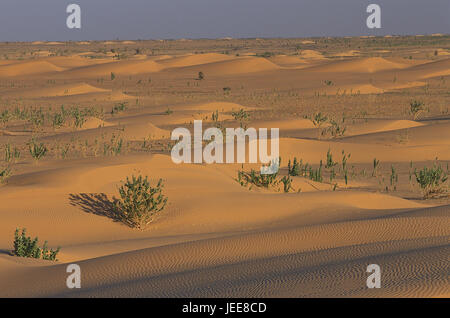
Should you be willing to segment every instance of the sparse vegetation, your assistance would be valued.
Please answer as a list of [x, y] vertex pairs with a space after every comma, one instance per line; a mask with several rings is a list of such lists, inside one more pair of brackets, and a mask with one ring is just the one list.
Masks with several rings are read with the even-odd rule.
[[119, 188], [119, 195], [120, 197], [114, 200], [114, 208], [120, 220], [131, 227], [143, 230], [154, 220], [155, 215], [166, 207], [168, 199], [163, 193], [163, 187], [164, 187], [162, 179], [159, 180], [155, 187], [151, 186], [147, 176], [144, 177], [140, 175], [137, 177], [133, 175], [131, 178], [127, 178], [126, 182]]
[[416, 180], [422, 190], [424, 199], [427, 199], [436, 196], [440, 195], [446, 192], [447, 187], [445, 184], [448, 179], [448, 173], [445, 172], [441, 165], [437, 165], [436, 163], [430, 168], [424, 167], [423, 169], [418, 171], [416, 169], [415, 174]]
[[425, 111], [425, 106], [423, 102], [415, 100], [410, 102], [410, 112], [413, 116], [414, 120], [417, 120], [421, 114]]
[[11, 176], [12, 172], [11, 168], [10, 167], [6, 167], [2, 168], [0, 166], [0, 184], [1, 184], [5, 183], [10, 176]]
[[14, 248], [13, 253], [15, 256], [31, 258], [40, 259], [46, 260], [57, 261], [56, 257], [60, 250], [59, 246], [56, 250], [50, 249], [49, 251], [47, 244], [49, 243], [45, 240], [43, 247], [39, 247], [38, 242], [38, 237], [33, 239], [26, 235], [26, 230], [24, 227], [21, 231], [17, 228], [14, 235]]
[[37, 143], [33, 138], [28, 145], [29, 147], [29, 151], [33, 159], [34, 159], [37, 161], [38, 161], [43, 158], [47, 154], [48, 150], [44, 143]]
[[114, 115], [123, 112], [128, 109], [127, 102], [121, 102], [114, 105], [111, 111], [111, 115]]

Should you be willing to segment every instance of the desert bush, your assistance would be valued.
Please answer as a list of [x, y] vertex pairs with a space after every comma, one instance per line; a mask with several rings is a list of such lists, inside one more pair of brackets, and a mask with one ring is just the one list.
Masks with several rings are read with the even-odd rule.
[[398, 190], [397, 189], [398, 178], [398, 174], [394, 166], [392, 164], [391, 167], [391, 171], [390, 180], [390, 184], [394, 191]]
[[237, 181], [243, 186], [247, 186], [250, 184], [259, 187], [269, 188], [270, 186], [274, 186], [278, 184], [279, 182], [277, 178], [278, 173], [270, 174], [262, 174], [255, 172], [252, 168], [250, 172], [246, 172], [242, 170], [238, 171], [238, 177]]
[[338, 162], [334, 162], [332, 152], [331, 154], [331, 149], [329, 148], [327, 152], [327, 157], [326, 164], [325, 168], [329, 169], [335, 167], [337, 164], [338, 166]]
[[9, 143], [5, 145], [5, 162], [9, 163], [14, 160], [15, 161], [19, 159], [21, 154], [18, 148], [16, 147], [12, 148], [10, 143], [9, 145]]
[[20, 231], [19, 228], [17, 228], [14, 235], [14, 249], [13, 254], [17, 256], [22, 257], [41, 259], [48, 260], [57, 261], [56, 257], [60, 250], [59, 246], [56, 250], [51, 249], [49, 250], [47, 246], [48, 241], [45, 241], [42, 248], [39, 247], [38, 242], [38, 237], [32, 239], [28, 236], [26, 236], [26, 230], [25, 228]]
[[311, 116], [305, 116], [305, 118], [309, 119], [318, 130], [318, 136], [319, 140], [320, 138], [324, 133], [324, 132], [322, 129], [323, 125], [327, 122], [328, 119], [329, 118], [320, 112], [318, 112]]
[[126, 102], [120, 102], [122, 103], [118, 103], [112, 107], [111, 115], [117, 114], [121, 112], [124, 112], [128, 107]]
[[145, 178], [140, 175], [137, 177], [133, 175], [131, 179], [127, 177], [126, 182], [119, 189], [120, 198], [114, 200], [114, 208], [120, 220], [131, 227], [141, 229], [145, 229], [153, 220], [155, 214], [163, 210], [166, 206], [168, 198], [162, 194], [163, 186], [163, 182], [161, 178], [155, 187], [151, 186], [147, 176]]
[[434, 164], [432, 168], [425, 167], [419, 171], [416, 170], [415, 173], [416, 180], [423, 192], [423, 195], [425, 199], [441, 194], [445, 191], [446, 187], [445, 184], [448, 179], [448, 173], [446, 173], [440, 165]]
[[105, 142], [103, 145], [103, 153], [106, 157], [108, 155], [117, 156], [121, 154], [123, 149], [123, 142], [124, 144], [123, 138], [120, 137], [113, 134], [110, 140], [110, 142]]
[[322, 170], [323, 164], [321, 159], [319, 167], [316, 169], [315, 169], [311, 167], [309, 169], [309, 176], [308, 174], [309, 179], [310, 179], [316, 182], [323, 182], [323, 177]]
[[44, 143], [40, 143], [38, 144], [33, 138], [29, 144], [28, 143], [30, 153], [33, 158], [38, 161], [39, 160], [41, 159], [47, 154], [48, 150]]
[[374, 158], [373, 162], [373, 166], [372, 177], [375, 177], [377, 174], [379, 166], [380, 161], [375, 158]]
[[342, 121], [336, 121], [338, 120], [331, 119], [330, 121], [330, 125], [326, 130], [326, 132], [330, 134], [332, 137], [333, 138], [343, 137], [344, 136], [347, 129], [347, 128], [345, 125], [345, 119], [340, 120]]
[[223, 90], [224, 94], [230, 94], [231, 90], [232, 90], [231, 87], [223, 87]]
[[291, 176], [299, 176], [301, 172], [301, 168], [303, 165], [302, 160], [298, 161], [296, 157], [295, 156], [291, 165], [291, 160], [289, 160], [288, 165], [288, 175]]
[[283, 189], [285, 193], [288, 193], [292, 189], [292, 179], [288, 176], [284, 176], [281, 180], [281, 181], [283, 184]]
[[0, 184], [1, 184], [5, 183], [7, 179], [11, 176], [12, 172], [12, 171], [10, 167], [1, 168], [0, 166]]
[[239, 111], [233, 111], [232, 114], [233, 118], [238, 121], [247, 120], [250, 118], [249, 113], [245, 111], [245, 110], [241, 108]]
[[63, 126], [65, 122], [65, 118], [62, 113], [54, 113], [52, 117], [52, 126], [55, 128], [59, 128]]
[[11, 115], [8, 110], [3, 110], [5, 111], [0, 112], [0, 123], [3, 123], [1, 124], [6, 125], [10, 119], [11, 117]]
[[71, 114], [74, 120], [74, 124], [75, 128], [82, 128], [87, 119], [86, 117], [87, 115], [85, 111], [78, 108], [79, 107], [75, 107], [71, 109]]
[[198, 80], [203, 80], [205, 77], [204, 73], [200, 71], [198, 74]]
[[425, 110], [425, 106], [423, 102], [415, 100], [410, 102], [410, 112], [413, 116], [415, 121], [416, 120], [419, 118], [420, 114], [424, 112]]

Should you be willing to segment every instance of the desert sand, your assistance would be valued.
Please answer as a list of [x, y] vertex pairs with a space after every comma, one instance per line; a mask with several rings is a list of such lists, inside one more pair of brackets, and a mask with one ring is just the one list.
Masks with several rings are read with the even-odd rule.
[[[7, 167], [12, 171], [0, 186], [0, 297], [448, 297], [450, 293], [450, 201], [447, 182], [441, 195], [425, 199], [412, 171], [440, 164], [449, 175], [450, 151], [450, 36], [422, 37], [358, 38], [334, 39], [237, 39], [174, 41], [145, 41], [54, 43], [0, 43], [0, 172]], [[292, 176], [292, 191], [243, 186], [237, 182], [238, 170], [258, 169], [259, 164], [173, 164], [170, 155], [172, 129], [182, 126], [192, 130], [194, 120], [203, 120], [204, 126], [280, 128], [281, 177], [288, 175], [288, 161], [295, 158], [316, 168], [329, 151], [336, 162], [337, 177], [331, 181], [327, 168], [321, 182], [305, 176]], [[148, 175], [153, 183], [162, 177], [168, 205], [145, 230], [136, 230], [110, 217], [114, 198], [122, 182], [132, 174]], [[12, 256], [14, 230], [26, 227], [29, 234], [49, 243], [50, 248], [62, 247], [56, 262]], [[82, 271], [82, 289], [67, 289], [67, 264], [79, 264]], [[382, 270], [382, 289], [367, 289], [367, 265], [378, 264]], [[346, 132], [332, 135], [330, 121], [318, 128], [310, 118], [319, 112], [338, 123]], [[28, 145], [32, 139], [47, 146], [47, 155], [39, 161], [32, 159]], [[69, 116], [64, 122], [56, 122], [60, 110], [87, 110], [81, 122]], [[409, 112], [411, 101], [421, 101], [426, 107], [417, 117]], [[19, 157], [6, 160], [7, 144], [21, 153]], [[349, 153], [347, 182], [341, 158]], [[240, 110], [249, 115], [245, 122], [233, 115]], [[373, 159], [380, 160], [378, 171], [373, 172]]]

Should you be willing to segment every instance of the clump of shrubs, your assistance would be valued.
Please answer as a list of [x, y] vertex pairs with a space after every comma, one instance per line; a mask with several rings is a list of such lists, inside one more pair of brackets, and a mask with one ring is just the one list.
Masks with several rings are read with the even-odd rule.
[[131, 179], [127, 177], [126, 181], [119, 189], [119, 194], [120, 198], [115, 198], [113, 205], [119, 219], [120, 220], [131, 227], [143, 230], [154, 220], [154, 216], [165, 208], [167, 204], [168, 198], [164, 196], [162, 191], [164, 186], [161, 178], [154, 188], [151, 186], [147, 176], [145, 178], [140, 175], [137, 177], [133, 175]]
[[40, 259], [46, 260], [57, 261], [56, 257], [60, 250], [60, 246], [55, 250], [51, 249], [49, 250], [47, 245], [48, 241], [45, 241], [43, 247], [39, 247], [38, 242], [38, 237], [33, 239], [26, 235], [26, 230], [25, 228], [20, 231], [19, 228], [17, 228], [14, 235], [14, 249], [13, 253], [15, 256], [31, 258]]
[[445, 184], [448, 179], [448, 175], [441, 166], [435, 164], [430, 168], [424, 167], [422, 170], [418, 171], [416, 169], [415, 174], [416, 180], [421, 188], [423, 193], [424, 199], [439, 195], [445, 192], [446, 188]]

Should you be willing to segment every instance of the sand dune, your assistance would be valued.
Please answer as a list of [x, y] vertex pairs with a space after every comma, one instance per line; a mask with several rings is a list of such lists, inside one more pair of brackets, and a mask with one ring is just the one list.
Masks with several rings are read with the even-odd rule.
[[325, 59], [325, 58], [322, 53], [319, 52], [314, 50], [301, 50], [300, 53], [301, 57], [308, 60], [309, 59], [315, 60], [320, 60]]
[[268, 71], [273, 71], [281, 68], [277, 65], [264, 58], [256, 57], [242, 57], [240, 58], [218, 62], [210, 63], [202, 65], [186, 67], [184, 70], [201, 71], [208, 75], [221, 76], [234, 75], [254, 73]]
[[78, 84], [68, 84], [58, 85], [36, 89], [24, 89], [14, 90], [7, 93], [6, 92], [6, 96], [20, 96], [28, 98], [41, 98], [45, 97], [68, 96], [97, 93], [112, 92], [108, 90], [95, 87], [91, 85], [84, 83], [80, 83]]
[[279, 55], [269, 58], [270, 61], [280, 66], [287, 67], [305, 66], [308, 65], [306, 61], [305, 60], [295, 56]]
[[[133, 165], [88, 165], [81, 170], [59, 169], [45, 173], [46, 177], [37, 184], [23, 183], [15, 192], [4, 192], [0, 195], [6, 203], [38, 187], [40, 195], [56, 198], [53, 187], [58, 187], [58, 193], [69, 193], [78, 189], [112, 191], [113, 185], [104, 186], [128, 170], [139, 169], [171, 172], [165, 178], [177, 182], [168, 189], [174, 201], [169, 213], [151, 232], [135, 233], [104, 218], [81, 214], [77, 222], [85, 223], [90, 218], [90, 225], [82, 231], [88, 231], [91, 226], [99, 226], [98, 222], [120, 234], [122, 238], [141, 238], [140, 241], [114, 245], [117, 252], [106, 256], [94, 257], [96, 250], [103, 250], [97, 242], [105, 242], [108, 233], [86, 236], [77, 235], [66, 241], [76, 245], [82, 243], [83, 249], [71, 248], [80, 254], [60, 255], [71, 262], [78, 259], [84, 274], [84, 288], [78, 292], [69, 292], [65, 286], [65, 264], [57, 265], [40, 262], [17, 266], [22, 260], [1, 255], [2, 269], [11, 268], [11, 262], [16, 263], [15, 270], [1, 279], [7, 288], [1, 290], [1, 296], [157, 296], [229, 296], [239, 294], [249, 296], [285, 295], [291, 297], [323, 295], [359, 296], [369, 293], [360, 285], [366, 278], [365, 267], [376, 259], [383, 267], [387, 277], [383, 293], [377, 295], [402, 295], [406, 277], [429, 277], [431, 281], [409, 292], [411, 296], [436, 296], [446, 292], [448, 278], [445, 274], [444, 257], [448, 242], [450, 220], [447, 208], [426, 208], [419, 204], [379, 194], [357, 193], [308, 193], [301, 195], [274, 195], [248, 192], [233, 181], [223, 180], [223, 169], [212, 167], [205, 170], [200, 167], [182, 168], [167, 163], [162, 155], [150, 161], [133, 160]], [[216, 182], [204, 184], [208, 187], [189, 200], [182, 195], [192, 172], [199, 178]], [[59, 231], [66, 231], [67, 238], [74, 229], [72, 213], [77, 213], [78, 206], [66, 208], [57, 230], [49, 239], [61, 238]], [[316, 279], [320, 267], [320, 283], [330, 282], [332, 276], [341, 278], [325, 292], [312, 288], [312, 277]], [[78, 176], [73, 184], [62, 186], [55, 180], [63, 180], [75, 172]], [[332, 213], [317, 200], [325, 195], [337, 212]], [[184, 224], [183, 235], [192, 234], [178, 241], [173, 235], [179, 224]], [[28, 220], [51, 217], [51, 212], [28, 215]], [[18, 288], [17, 281], [32, 281], [25, 290]], [[256, 214], [247, 208], [248, 204], [258, 204], [260, 209]], [[209, 194], [209, 199], [199, 204], [195, 196]], [[204, 209], [214, 201], [216, 208], [213, 214]], [[38, 211], [45, 208], [47, 199], [37, 204]], [[7, 233], [8, 224], [2, 224], [2, 233]], [[58, 199], [52, 203], [66, 205], [63, 200]], [[413, 272], [408, 268], [412, 261], [416, 266]], [[215, 237], [204, 237], [214, 229]], [[215, 288], [204, 288], [205, 284], [214, 284]], [[282, 201], [291, 203], [279, 208]], [[28, 181], [36, 180], [36, 176], [29, 176]], [[184, 206], [182, 215], [178, 208]]]
[[26, 61], [2, 66], [0, 66], [0, 77], [22, 76], [27, 75], [37, 75], [55, 72], [59, 72], [64, 70], [63, 68], [55, 66], [55, 65], [46, 61]]
[[224, 61], [231, 60], [234, 58], [224, 54], [210, 53], [205, 54], [197, 54], [172, 58], [168, 58], [160, 59], [160, 63], [166, 67], [183, 67], [197, 65], [205, 64]]
[[[450, 138], [446, 132], [450, 129], [450, 123], [441, 123], [443, 124], [425, 125], [421, 125], [405, 127], [400, 131], [389, 131], [374, 133], [376, 134], [361, 135], [342, 138], [345, 140], [351, 142], [364, 143], [395, 144], [399, 144], [400, 140], [410, 146], [427, 145], [445, 146], [450, 140]], [[408, 125], [407, 121], [405, 124]]]
[[95, 77], [108, 76], [112, 73], [119, 75], [132, 75], [150, 73], [157, 72], [163, 69], [163, 66], [153, 61], [149, 60], [126, 60], [122, 61], [118, 61], [87, 66], [72, 69], [62, 73], [61, 75], [65, 77], [69, 77], [90, 78]]
[[408, 67], [408, 64], [401, 64], [396, 62], [392, 62], [384, 58], [374, 57], [373, 58], [353, 59], [342, 61], [335, 61], [330, 63], [309, 68], [308, 70], [319, 72], [338, 72], [373, 73], [387, 70], [398, 69], [403, 69]]
[[448, 59], [440, 60], [432, 62], [422, 64], [415, 66], [411, 68], [405, 72], [408, 76], [413, 76], [417, 77], [421, 79], [425, 79], [434, 77], [445, 76], [450, 75], [450, 58]]

